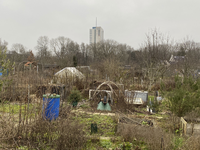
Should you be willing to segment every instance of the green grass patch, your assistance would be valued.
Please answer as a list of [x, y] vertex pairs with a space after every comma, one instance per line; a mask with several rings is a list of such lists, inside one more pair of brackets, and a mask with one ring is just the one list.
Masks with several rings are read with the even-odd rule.
[[84, 104], [79, 106], [84, 109], [87, 108], [91, 107], [85, 104]]
[[122, 149], [129, 150], [137, 148], [138, 149], [144, 150], [148, 150], [147, 146], [144, 142], [140, 141], [133, 141], [132, 143], [128, 142], [119, 141], [117, 142], [113, 142], [110, 140], [101, 139], [100, 142], [94, 143], [90, 140], [88, 140], [86, 147], [88, 149], [94, 150], [99, 149], [110, 149], [108, 148], [115, 149], [117, 148]]
[[116, 129], [117, 123], [112, 116], [95, 115], [81, 114], [80, 114], [75, 117], [72, 118], [75, 119], [79, 121], [84, 125], [84, 130], [86, 133], [86, 135], [90, 135], [91, 133], [91, 125], [92, 123], [96, 123], [97, 125], [97, 131], [98, 133], [96, 134], [103, 136], [108, 136], [110, 137], [115, 135], [115, 131]]
[[31, 118], [29, 117], [34, 117], [36, 112], [37, 114], [40, 110], [41, 112], [42, 107], [38, 107], [37, 104], [29, 104], [29, 106], [28, 108], [28, 104], [22, 104], [21, 107], [21, 111], [20, 108], [20, 104], [11, 104], [7, 103], [9, 104], [1, 104], [0, 107], [0, 113], [8, 113], [13, 115], [17, 115], [18, 114], [21, 112], [21, 115], [23, 115], [28, 112], [28, 117]]
[[153, 101], [154, 100], [154, 96], [149, 95], [148, 97], [148, 101], [151, 101], [149, 100]]

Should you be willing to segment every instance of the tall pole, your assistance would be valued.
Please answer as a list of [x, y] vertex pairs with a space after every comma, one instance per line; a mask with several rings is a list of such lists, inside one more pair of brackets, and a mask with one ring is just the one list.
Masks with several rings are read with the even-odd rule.
[[96, 28], [97, 26], [97, 16], [96, 18]]
[[29, 111], [29, 103], [30, 91], [30, 87], [28, 83], [28, 113]]

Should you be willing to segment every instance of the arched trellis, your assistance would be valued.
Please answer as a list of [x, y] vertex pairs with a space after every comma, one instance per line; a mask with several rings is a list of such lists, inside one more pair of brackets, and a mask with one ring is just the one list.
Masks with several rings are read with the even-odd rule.
[[[92, 99], [95, 97], [99, 90], [103, 85], [107, 85], [110, 89], [112, 94], [113, 92], [118, 98], [118, 95], [115, 91], [115, 89], [114, 91], [111, 85], [115, 85], [120, 91], [122, 91], [117, 84], [111, 81], [106, 81], [104, 82], [98, 86], [94, 93], [92, 97]], [[125, 93], [121, 92], [123, 95], [124, 97], [124, 94]]]

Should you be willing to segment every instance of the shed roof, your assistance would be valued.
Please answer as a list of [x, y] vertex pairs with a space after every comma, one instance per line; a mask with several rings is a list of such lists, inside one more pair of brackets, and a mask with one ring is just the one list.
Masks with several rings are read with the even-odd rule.
[[177, 62], [184, 61], [185, 57], [186, 56], [175, 56], [171, 55], [171, 57], [169, 61], [170, 62]]

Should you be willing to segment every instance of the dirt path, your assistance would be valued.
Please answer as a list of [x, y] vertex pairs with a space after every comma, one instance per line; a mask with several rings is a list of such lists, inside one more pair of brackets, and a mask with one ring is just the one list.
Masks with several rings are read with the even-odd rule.
[[111, 116], [115, 116], [115, 113], [97, 113], [89, 112], [81, 110], [72, 110], [72, 112], [77, 112], [84, 113], [92, 115], [98, 115]]
[[[72, 112], [87, 113], [85, 114], [96, 115], [110, 116], [114, 116], [117, 114], [115, 113], [99, 113], [95, 112], [95, 113], [82, 110], [78, 109], [79, 110], [72, 110]], [[126, 116], [131, 117], [139, 118], [137, 117], [139, 116], [133, 115], [127, 114], [129, 115]], [[154, 119], [161, 119], [164, 117], [161, 117], [153, 116]], [[147, 117], [148, 119], [148, 116], [144, 116], [145, 119]], [[142, 118], [142, 117], [138, 117], [140, 118]]]

